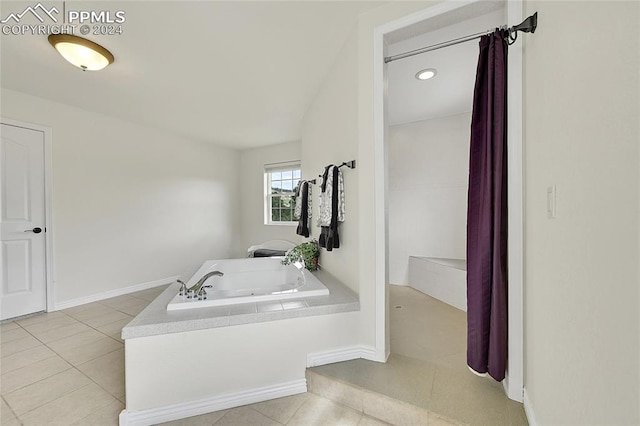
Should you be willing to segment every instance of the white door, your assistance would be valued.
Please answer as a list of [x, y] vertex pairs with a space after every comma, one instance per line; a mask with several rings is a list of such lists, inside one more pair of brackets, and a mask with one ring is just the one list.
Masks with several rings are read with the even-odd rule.
[[44, 132], [6, 124], [2, 124], [0, 134], [0, 209], [1, 213], [0, 232], [1, 241], [0, 250], [1, 265], [0, 282], [0, 294], [1, 300], [0, 319], [4, 319], [46, 310], [45, 213], [44, 150]]

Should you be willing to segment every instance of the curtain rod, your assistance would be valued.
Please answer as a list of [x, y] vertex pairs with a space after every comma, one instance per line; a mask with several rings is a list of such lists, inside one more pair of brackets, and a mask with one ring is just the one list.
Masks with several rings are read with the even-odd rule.
[[[474, 34], [440, 43], [414, 50], [395, 55], [389, 56], [384, 58], [384, 62], [387, 63], [439, 49], [455, 45], [476, 39], [477, 39], [496, 30], [491, 30]], [[520, 24], [510, 28], [500, 27], [507, 30], [507, 37], [509, 41], [509, 44], [513, 44], [517, 38], [517, 31], [534, 33], [537, 26], [537, 11]]]

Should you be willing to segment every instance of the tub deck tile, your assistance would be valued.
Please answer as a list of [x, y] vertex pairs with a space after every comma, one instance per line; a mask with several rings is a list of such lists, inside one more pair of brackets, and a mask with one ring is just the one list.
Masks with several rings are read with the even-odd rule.
[[330, 291], [330, 295], [274, 302], [255, 303], [181, 310], [167, 311], [167, 305], [177, 293], [180, 286], [176, 283], [171, 285], [155, 299], [126, 326], [122, 330], [121, 339], [127, 339], [213, 328], [312, 316], [357, 311], [361, 308], [356, 294], [330, 274], [324, 271], [317, 271], [313, 273]]

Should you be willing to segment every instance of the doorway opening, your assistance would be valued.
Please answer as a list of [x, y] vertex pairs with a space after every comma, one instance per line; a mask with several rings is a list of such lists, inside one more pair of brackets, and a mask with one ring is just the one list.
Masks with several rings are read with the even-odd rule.
[[[494, 28], [506, 24], [513, 25], [522, 22], [522, 2], [446, 2], [383, 26], [376, 29], [374, 55], [377, 68], [375, 72], [376, 213], [386, 217], [385, 226], [376, 236], [376, 250], [382, 258], [376, 274], [377, 349], [384, 345], [386, 355], [394, 351], [394, 337], [391, 330], [389, 316], [406, 315], [407, 309], [398, 310], [393, 307], [405, 303], [400, 295], [407, 292], [417, 270], [448, 278], [459, 274], [455, 265], [465, 257], [466, 231], [466, 203], [468, 172], [468, 151], [471, 105], [477, 58], [477, 43], [466, 43], [389, 64], [382, 64], [384, 57]], [[522, 350], [522, 99], [522, 49], [519, 41], [509, 49], [509, 121], [508, 125], [509, 239], [509, 353], [507, 377], [502, 383], [509, 398], [522, 402], [523, 375]], [[465, 306], [465, 288], [445, 288], [436, 286], [431, 292], [449, 305]], [[419, 71], [436, 68], [435, 77], [424, 81], [419, 79]], [[402, 284], [404, 288], [390, 288], [388, 284]], [[452, 328], [459, 328], [460, 318]], [[398, 350], [411, 352], [406, 347]], [[421, 191], [423, 198], [415, 197]]]

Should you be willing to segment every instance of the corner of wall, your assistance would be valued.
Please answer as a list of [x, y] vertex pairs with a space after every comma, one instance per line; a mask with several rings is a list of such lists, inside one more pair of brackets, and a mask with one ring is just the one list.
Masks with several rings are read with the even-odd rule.
[[530, 398], [527, 390], [525, 387], [524, 391], [523, 402], [525, 412], [528, 422], [530, 426], [537, 426], [538, 424]]

